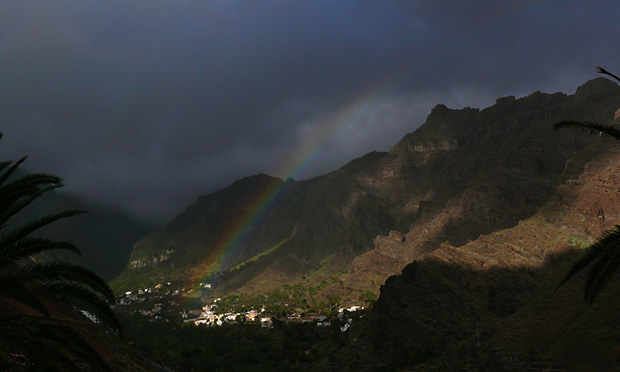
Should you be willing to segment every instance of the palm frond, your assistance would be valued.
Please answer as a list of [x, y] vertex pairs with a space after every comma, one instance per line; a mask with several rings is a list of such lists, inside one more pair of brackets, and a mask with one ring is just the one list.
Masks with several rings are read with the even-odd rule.
[[[591, 304], [596, 296], [620, 267], [620, 227], [618, 224], [614, 229], [607, 231], [577, 259], [566, 276], [561, 283], [557, 286], [556, 290], [564, 284], [575, 275], [591, 265], [586, 280], [584, 292], [584, 296], [587, 302]], [[589, 122], [569, 121], [562, 121], [553, 126], [554, 129], [570, 128], [577, 128], [588, 134], [604, 134], [620, 140], [620, 130], [615, 126]], [[620, 82], [620, 78], [599, 66], [597, 72], [608, 75]]]
[[596, 296], [605, 286], [617, 271], [620, 267], [620, 232], [616, 232], [614, 238], [601, 252], [596, 260], [589, 269], [585, 284], [584, 293], [585, 299], [591, 304]]
[[12, 161], [0, 161], [0, 172], [1, 172], [13, 163]]
[[573, 264], [568, 273], [560, 284], [556, 288], [556, 290], [566, 283], [570, 279], [595, 261], [604, 257], [607, 253], [616, 249], [620, 243], [620, 225], [616, 225], [614, 229], [606, 231], [598, 240], [585, 250], [585, 251]]
[[[20, 159], [11, 166], [1, 175], [0, 176], [0, 185], [4, 184], [15, 172], [19, 167], [27, 158], [28, 157], [23, 157]], [[6, 165], [10, 165], [12, 163], [10, 163]]]
[[[17, 287], [13, 287], [11, 291], [7, 291], [0, 296], [4, 303], [5, 302], [4, 306], [6, 307], [7, 300], [11, 301], [14, 303], [22, 304], [40, 314], [49, 318], [50, 314], [47, 308], [39, 296], [34, 295], [26, 290], [19, 291]], [[2, 285], [3, 290], [7, 286]], [[12, 311], [12, 310], [9, 306], [9, 310]]]
[[7, 183], [0, 184], [0, 201], [16, 194], [28, 195], [34, 193], [41, 194], [43, 190], [47, 190], [49, 187], [56, 188], [63, 186], [61, 178], [52, 175], [44, 174], [28, 174]]
[[[80, 254], [80, 249], [68, 242], [31, 237], [32, 233], [61, 219], [85, 212], [80, 210], [71, 210], [42, 217], [20, 226], [8, 229], [10, 219], [46, 192], [64, 185], [59, 177], [46, 174], [33, 174], [17, 177], [17, 169], [27, 158], [23, 158], [14, 163], [9, 161], [0, 162], [0, 352], [11, 350], [24, 354], [33, 362], [36, 370], [57, 371], [110, 371], [102, 356], [82, 337], [95, 327], [78, 311], [87, 311], [97, 317], [105, 325], [121, 333], [121, 324], [110, 306], [114, 299], [114, 294], [103, 279], [91, 271], [80, 266], [68, 263], [51, 261], [39, 262], [38, 257], [47, 251], [61, 249]], [[6, 365], [7, 358], [0, 358], [0, 370], [13, 370], [12, 366]]]
[[0, 210], [0, 228], [3, 227], [8, 220], [33, 202], [39, 195], [31, 195], [31, 196], [20, 198], [12, 202], [7, 204], [6, 207]]
[[617, 139], [620, 139], [620, 130], [613, 126], [607, 125], [588, 122], [568, 121], [562, 121], [553, 125], [553, 129], [572, 128], [576, 128], [580, 129], [584, 132], [590, 134], [595, 134], [602, 133], [608, 135]]
[[603, 68], [599, 66], [596, 67], [598, 73], [605, 74], [612, 77], [620, 82], [620, 78], [617, 76], [608, 71]]
[[59, 302], [63, 302], [68, 304], [93, 313], [103, 322], [117, 331], [121, 332], [122, 326], [115, 313], [114, 313], [103, 295], [78, 282], [58, 281], [49, 282], [35, 288], [32, 292], [43, 298], [49, 298]]
[[49, 239], [35, 238], [25, 238], [7, 247], [0, 247], [0, 268], [7, 265], [10, 265], [16, 262], [24, 259], [31, 258], [44, 252], [55, 250], [67, 250], [79, 255], [80, 251], [74, 244], [63, 241], [54, 241]]
[[27, 224], [12, 230], [4, 234], [0, 239], [0, 250], [3, 247], [9, 246], [27, 237], [32, 233], [43, 227], [61, 219], [70, 217], [78, 214], [87, 213], [87, 212], [80, 210], [71, 210], [51, 215], [38, 219], [34, 220]]
[[97, 371], [109, 371], [109, 366], [91, 345], [73, 328], [50, 319], [38, 316], [19, 314], [0, 314], [0, 343], [11, 346], [14, 351], [24, 354], [39, 370], [80, 371], [85, 370], [79, 365], [84, 364]]
[[46, 174], [29, 174], [8, 183], [0, 185], [0, 207], [4, 208], [13, 202], [24, 197], [33, 196], [40, 196], [44, 192], [54, 188], [62, 187], [61, 179], [55, 176]]
[[16, 198], [11, 202], [6, 203], [4, 208], [0, 209], [0, 228], [12, 217], [21, 211], [44, 193], [53, 189], [60, 187], [59, 185], [46, 186], [48, 187], [41, 188], [36, 192], [34, 192], [30, 195], [26, 195], [20, 196]]
[[79, 283], [101, 295], [109, 302], [114, 302], [115, 298], [114, 294], [108, 284], [102, 278], [91, 271], [79, 265], [63, 262], [56, 262], [28, 265], [22, 271], [22, 275], [20, 279], [26, 281], [35, 280], [43, 282], [52, 281], [61, 281]]

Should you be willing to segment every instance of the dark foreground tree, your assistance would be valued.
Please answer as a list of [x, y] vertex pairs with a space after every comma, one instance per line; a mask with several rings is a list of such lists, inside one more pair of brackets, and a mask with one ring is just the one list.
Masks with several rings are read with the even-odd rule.
[[75, 210], [43, 217], [22, 225], [14, 226], [13, 217], [46, 192], [62, 186], [61, 179], [55, 176], [44, 174], [31, 174], [19, 177], [15, 173], [26, 158], [23, 158], [15, 163], [8, 161], [0, 162], [0, 371], [26, 370], [47, 371], [80, 371], [85, 370], [108, 371], [108, 365], [87, 339], [95, 338], [97, 333], [120, 333], [120, 324], [110, 306], [114, 299], [113, 293], [105, 281], [97, 275], [81, 266], [50, 259], [49, 251], [66, 250], [79, 254], [80, 250], [71, 243], [46, 239], [34, 236], [39, 229], [54, 222], [84, 212]]
[[[558, 288], [579, 272], [590, 266], [586, 278], [584, 292], [584, 296], [587, 302], [592, 303], [596, 296], [605, 285], [609, 282], [620, 267], [620, 225], [616, 225], [615, 228], [608, 230], [577, 259], [573, 265], [565, 278], [560, 284]], [[616, 126], [586, 122], [564, 121], [554, 125], [554, 129], [567, 128], [578, 128], [590, 134], [604, 134], [620, 140], [620, 131]], [[597, 72], [610, 76], [620, 82], [620, 78], [598, 66]]]

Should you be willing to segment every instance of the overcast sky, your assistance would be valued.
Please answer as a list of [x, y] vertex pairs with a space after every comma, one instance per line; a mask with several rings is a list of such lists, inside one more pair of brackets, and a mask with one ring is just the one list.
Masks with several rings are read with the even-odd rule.
[[431, 108], [441, 102], [453, 108], [490, 106], [499, 96], [522, 96], [536, 91], [573, 93], [577, 87], [595, 76], [597, 64], [620, 73], [620, 1], [383, 1], [310, 0], [306, 1], [176, 0], [0, 0], [0, 131], [5, 132], [0, 148], [0, 159], [15, 159], [29, 154], [25, 169], [56, 174], [64, 178], [67, 190], [120, 206], [162, 223], [174, 217], [199, 196], [226, 186], [241, 177], [261, 173], [303, 179], [329, 172], [372, 150], [387, 151], [403, 136], [423, 123]]

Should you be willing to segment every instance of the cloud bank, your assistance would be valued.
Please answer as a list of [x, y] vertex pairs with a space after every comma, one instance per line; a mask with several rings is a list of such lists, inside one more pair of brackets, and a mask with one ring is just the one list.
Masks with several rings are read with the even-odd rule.
[[616, 27], [620, 4], [603, 1], [477, 1], [463, 2], [441, 1], [194, 1], [190, 0], [78, 1], [0, 0], [0, 129], [5, 135], [0, 150], [3, 159], [29, 155], [27, 169], [58, 174], [65, 179], [67, 190], [120, 206], [159, 222], [167, 221], [202, 194], [224, 187], [240, 177], [260, 173], [302, 179], [326, 173], [373, 149], [385, 151], [422, 123], [434, 104], [444, 103], [453, 108], [489, 106], [498, 96], [528, 94], [535, 91], [571, 93], [586, 80], [595, 77], [594, 66], [601, 65], [613, 71], [618, 64], [616, 50], [619, 43]]

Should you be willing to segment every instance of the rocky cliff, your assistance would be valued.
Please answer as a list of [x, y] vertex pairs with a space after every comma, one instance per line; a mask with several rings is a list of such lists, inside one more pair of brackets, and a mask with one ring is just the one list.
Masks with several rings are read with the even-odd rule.
[[[580, 87], [574, 95], [536, 93], [520, 99], [509, 97], [498, 99], [496, 104], [481, 111], [471, 109], [451, 110], [440, 104], [432, 111], [425, 124], [413, 133], [406, 135], [383, 160], [379, 188], [389, 191], [390, 185], [401, 184], [396, 203], [409, 223], [407, 228], [398, 230], [403, 234], [395, 239], [393, 233], [375, 237], [374, 248], [354, 259], [352, 282], [359, 282], [358, 278], [375, 275], [377, 265], [391, 267], [395, 275], [405, 265], [420, 255], [437, 249], [442, 243], [461, 246], [483, 234], [517, 225], [521, 221], [531, 216], [556, 195], [558, 186], [581, 173], [590, 159], [583, 153], [599, 139], [568, 131], [552, 131], [552, 125], [561, 120], [582, 120], [610, 123], [620, 103], [620, 87], [607, 79], [594, 79]], [[449, 141], [437, 133], [448, 137], [453, 146], [446, 150], [435, 144]], [[420, 147], [430, 151], [419, 152]]]
[[[459, 245], [447, 240], [436, 248], [419, 254], [397, 275], [390, 277], [381, 288], [379, 299], [361, 327], [357, 328], [355, 337], [362, 341], [344, 348], [341, 353], [349, 359], [353, 353], [360, 361], [359, 367], [386, 365], [406, 370], [415, 364], [418, 371], [492, 370], [497, 371], [553, 370], [564, 371], [612, 371], [618, 368], [618, 314], [620, 283], [613, 282], [590, 308], [583, 300], [583, 277], [578, 277], [556, 290], [575, 257], [606, 230], [620, 223], [620, 145], [617, 141], [567, 130], [578, 141], [587, 138], [590, 142], [575, 145], [558, 176], [559, 182], [533, 214], [514, 225], [485, 234]], [[368, 260], [384, 256], [399, 257], [398, 252], [415, 247], [414, 229], [406, 234], [393, 233], [377, 238], [374, 250], [363, 255]], [[594, 81], [582, 86], [572, 98], [578, 103], [595, 102], [616, 97], [615, 88], [603, 81]], [[611, 99], [608, 109], [599, 111], [607, 117], [593, 116], [582, 120], [610, 123], [615, 116]], [[608, 95], [603, 93], [609, 85]]]
[[[583, 277], [578, 277], [556, 290], [575, 257], [605, 231], [620, 222], [620, 144], [597, 137], [597, 142], [576, 153], [572, 160], [581, 169], [556, 187], [556, 193], [531, 216], [512, 227], [495, 231], [458, 246], [445, 242], [431, 252], [420, 254], [397, 275], [390, 277], [381, 288], [379, 299], [361, 327], [355, 329], [357, 339], [362, 341], [345, 348], [343, 355], [357, 354], [361, 365], [390, 365], [395, 368], [416, 365], [419, 371], [495, 370], [500, 371], [553, 370], [606, 371], [617, 370], [618, 324], [620, 318], [618, 314], [620, 283], [614, 281], [590, 308], [583, 300]], [[391, 234], [378, 240], [377, 250], [384, 244], [403, 244], [407, 235]]]
[[[564, 119], [609, 122], [620, 105], [620, 87], [607, 79], [595, 79], [583, 85], [573, 95], [534, 93], [524, 98], [504, 97], [486, 109], [450, 109], [443, 105], [437, 105], [420, 128], [406, 136], [387, 153], [370, 153], [329, 174], [304, 181], [288, 181], [277, 201], [249, 228], [250, 232], [235, 252], [218, 270], [219, 284], [212, 294], [219, 295], [233, 291], [252, 292], [274, 288], [284, 283], [298, 282], [308, 286], [332, 277], [317, 296], [339, 294], [344, 301], [355, 302], [361, 293], [378, 290], [388, 276], [400, 273], [404, 266], [443, 247], [455, 247], [466, 251], [469, 242], [498, 230], [518, 227], [520, 222], [532, 217], [557, 197], [558, 190], [579, 177], [597, 154], [598, 137], [586, 137], [570, 131], [555, 132], [550, 128], [554, 123]], [[246, 202], [252, 199], [252, 193], [266, 185], [283, 186], [285, 181], [262, 175], [238, 181], [226, 189], [204, 196], [161, 230], [151, 233], [135, 245], [129, 265], [117, 282], [119, 286], [152, 284], [167, 280], [187, 280], [198, 262], [209, 262], [224, 233], [247, 211]]]

